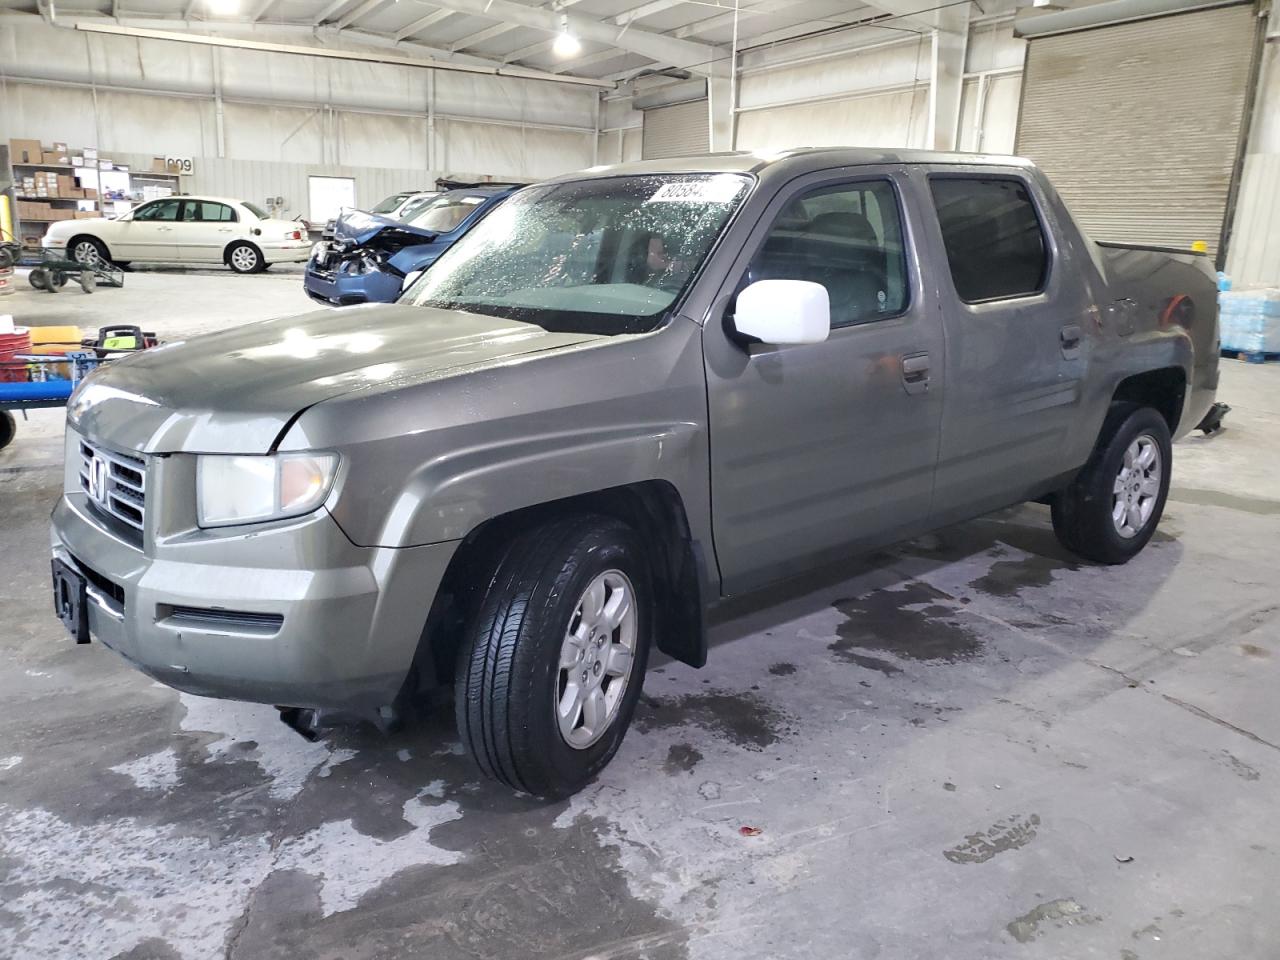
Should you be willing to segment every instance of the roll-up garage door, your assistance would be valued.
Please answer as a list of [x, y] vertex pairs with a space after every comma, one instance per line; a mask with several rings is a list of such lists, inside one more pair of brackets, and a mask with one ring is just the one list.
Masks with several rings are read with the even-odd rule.
[[1256, 18], [1251, 4], [1242, 4], [1029, 39], [1016, 151], [1035, 160], [1050, 176], [1080, 222], [1094, 239], [1185, 247], [1202, 240], [1217, 253], [1238, 156], [1253, 63]]
[[642, 159], [657, 159], [705, 154], [709, 151], [709, 121], [708, 102], [706, 98], [647, 109], [643, 111], [642, 144]]

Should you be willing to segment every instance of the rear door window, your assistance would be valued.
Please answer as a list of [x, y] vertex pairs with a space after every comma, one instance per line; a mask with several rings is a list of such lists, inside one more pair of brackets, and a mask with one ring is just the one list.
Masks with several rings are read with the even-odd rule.
[[929, 181], [954, 286], [960, 299], [971, 304], [1035, 295], [1043, 291], [1049, 271], [1049, 249], [1041, 221], [1025, 183], [1016, 177], [991, 178], [932, 176]]
[[220, 203], [200, 200], [201, 201], [189, 201], [189, 205], [196, 207], [196, 216], [193, 218], [203, 222], [233, 222], [237, 219], [234, 210], [228, 205]]

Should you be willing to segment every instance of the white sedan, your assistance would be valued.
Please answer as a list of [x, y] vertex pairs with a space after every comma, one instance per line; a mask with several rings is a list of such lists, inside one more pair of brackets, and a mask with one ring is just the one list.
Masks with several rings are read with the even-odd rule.
[[309, 258], [311, 245], [303, 223], [273, 218], [251, 203], [215, 197], [173, 196], [145, 202], [125, 214], [112, 218], [81, 219], [57, 221], [50, 225], [41, 241], [44, 248], [64, 252], [70, 258], [86, 264], [109, 261], [123, 266], [135, 261], [174, 263], [197, 262], [225, 263], [238, 273], [255, 273], [276, 262], [304, 262]]

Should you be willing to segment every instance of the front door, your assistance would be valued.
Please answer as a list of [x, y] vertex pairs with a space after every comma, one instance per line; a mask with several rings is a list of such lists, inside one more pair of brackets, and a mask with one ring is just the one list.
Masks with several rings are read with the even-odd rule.
[[1038, 495], [1060, 475], [1078, 465], [1081, 390], [1094, 332], [1082, 284], [1067, 281], [1084, 274], [1084, 267], [1069, 258], [1082, 255], [1055, 241], [1062, 233], [1049, 200], [1023, 170], [960, 168], [914, 169], [919, 194], [931, 202], [929, 225], [947, 344], [946, 377], [949, 386], [944, 409], [934, 508], [936, 524], [963, 519]]
[[761, 278], [818, 281], [829, 291], [832, 327], [828, 340], [815, 344], [778, 346], [737, 344], [716, 316], [704, 328], [704, 348], [708, 386], [713, 522], [716, 554], [726, 594], [745, 591], [850, 553], [923, 530], [929, 513], [942, 409], [943, 342], [935, 298], [922, 284], [914, 239], [920, 228], [920, 210], [908, 198], [902, 170], [868, 168], [854, 177], [833, 171], [797, 179], [777, 196], [757, 225], [727, 283], [730, 294]]
[[177, 256], [174, 238], [174, 231], [183, 201], [179, 198], [171, 197], [147, 202], [135, 209], [130, 219], [121, 222], [110, 244], [112, 259], [128, 261], [150, 261], [173, 262]]

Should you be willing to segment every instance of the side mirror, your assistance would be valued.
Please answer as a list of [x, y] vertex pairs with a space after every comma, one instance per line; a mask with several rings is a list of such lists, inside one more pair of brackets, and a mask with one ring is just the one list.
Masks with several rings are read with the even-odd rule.
[[774, 279], [753, 282], [738, 294], [733, 319], [733, 326], [739, 335], [764, 343], [777, 345], [825, 342], [830, 332], [830, 309], [828, 292], [823, 285], [810, 281]]

